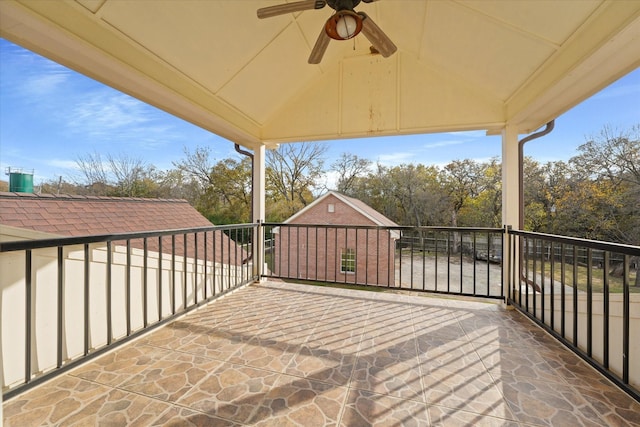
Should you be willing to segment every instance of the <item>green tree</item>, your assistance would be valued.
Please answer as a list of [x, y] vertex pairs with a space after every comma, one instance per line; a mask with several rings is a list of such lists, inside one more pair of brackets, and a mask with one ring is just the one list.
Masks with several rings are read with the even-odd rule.
[[98, 152], [80, 156], [75, 160], [82, 177], [76, 183], [77, 187], [82, 187], [81, 193], [92, 195], [127, 197], [159, 197], [161, 192], [157, 183], [157, 172], [154, 166], [146, 163], [141, 159], [122, 154], [118, 156], [107, 154], [105, 160]]
[[207, 194], [212, 201], [212, 210], [208, 216], [214, 223], [221, 224], [250, 222], [251, 209], [252, 163], [251, 159], [243, 156], [242, 160], [230, 158], [224, 159], [216, 163], [209, 174], [211, 183], [207, 190]]
[[[600, 133], [578, 148], [579, 154], [569, 161], [575, 169], [575, 180], [582, 182], [591, 181], [590, 187], [593, 191], [592, 196], [585, 200], [597, 206], [601, 207], [609, 219], [600, 226], [598, 235], [603, 239], [640, 246], [640, 123], [627, 131], [617, 131], [608, 126], [604, 127]], [[586, 210], [595, 210], [588, 206], [584, 206]]]
[[477, 196], [473, 197], [469, 197], [459, 212], [459, 223], [469, 226], [499, 227], [502, 225], [501, 212], [501, 198], [502, 194], [501, 187], [501, 165], [497, 158], [493, 158], [488, 163], [479, 163]]
[[459, 226], [459, 216], [461, 211], [471, 200], [479, 195], [480, 191], [480, 187], [479, 178], [482, 174], [482, 169], [477, 161], [466, 159], [464, 160], [455, 160], [444, 167], [440, 180], [443, 187], [449, 197], [450, 203], [450, 225], [454, 227]]
[[338, 177], [336, 184], [336, 189], [337, 191], [346, 195], [353, 195], [358, 179], [367, 175], [371, 168], [372, 164], [370, 160], [359, 157], [357, 155], [346, 153], [342, 153], [340, 157], [331, 165], [331, 170], [337, 173]]
[[314, 199], [314, 190], [320, 188], [319, 181], [324, 172], [323, 168], [327, 146], [323, 144], [306, 142], [297, 144], [282, 144], [275, 150], [267, 150], [266, 157], [266, 177], [267, 195], [270, 203], [267, 207], [267, 215], [274, 220], [283, 220], [294, 214]]

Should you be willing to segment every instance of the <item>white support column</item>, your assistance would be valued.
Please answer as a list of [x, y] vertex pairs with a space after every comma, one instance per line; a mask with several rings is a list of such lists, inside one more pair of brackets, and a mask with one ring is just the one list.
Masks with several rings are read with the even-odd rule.
[[[265, 220], [265, 191], [266, 187], [265, 182], [265, 159], [266, 153], [264, 144], [254, 150], [252, 183], [253, 187], [253, 214], [252, 223], [263, 223]], [[261, 228], [259, 233], [255, 236], [253, 274], [258, 275], [262, 273], [262, 267], [264, 264], [264, 234]]]
[[519, 224], [520, 198], [519, 156], [518, 141], [518, 133], [516, 128], [511, 125], [507, 125], [502, 132], [502, 224], [511, 226], [516, 230]]
[[[520, 182], [519, 165], [520, 161], [518, 141], [518, 131], [513, 125], [507, 125], [502, 131], [502, 226], [512, 226], [513, 229], [519, 229], [520, 201]], [[517, 246], [508, 253], [506, 252], [509, 248], [508, 236], [506, 234], [503, 243], [503, 262], [505, 262], [505, 273], [503, 277], [503, 282], [504, 296], [508, 295], [509, 287], [509, 282], [514, 272], [520, 272], [519, 259], [519, 249]], [[511, 254], [515, 254], [514, 259], [509, 263]]]
[[[4, 368], [2, 354], [2, 347], [0, 344], [0, 385], [4, 386], [4, 382], [3, 373]], [[1, 392], [0, 394], [0, 427], [4, 426], [3, 425], [3, 398]]]

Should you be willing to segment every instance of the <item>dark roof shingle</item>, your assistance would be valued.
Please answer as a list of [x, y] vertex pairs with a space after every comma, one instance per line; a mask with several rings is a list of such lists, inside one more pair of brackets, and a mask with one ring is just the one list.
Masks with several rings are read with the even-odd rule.
[[211, 226], [211, 223], [184, 200], [170, 199], [149, 199], [106, 197], [73, 197], [65, 196], [55, 197], [32, 194], [1, 192], [0, 197], [0, 224], [69, 236], [112, 234]]
[[[185, 200], [173, 199], [153, 199], [79, 196], [58, 196], [18, 193], [0, 192], [0, 224], [15, 227], [56, 234], [67, 237], [116, 234], [207, 227], [214, 225], [204, 217]], [[199, 238], [197, 255], [200, 260], [206, 252], [208, 260], [215, 258], [218, 263], [223, 261], [238, 265], [246, 258], [246, 252], [221, 231], [215, 231], [208, 239], [205, 251], [203, 238]], [[173, 249], [171, 237], [162, 237], [162, 251], [168, 253], [184, 254], [184, 238], [178, 235]], [[188, 256], [196, 256], [196, 241], [193, 234], [188, 234], [186, 243]], [[148, 250], [153, 251], [158, 250], [159, 246], [157, 237], [148, 240]], [[132, 247], [141, 249], [143, 244], [140, 238], [131, 242]]]

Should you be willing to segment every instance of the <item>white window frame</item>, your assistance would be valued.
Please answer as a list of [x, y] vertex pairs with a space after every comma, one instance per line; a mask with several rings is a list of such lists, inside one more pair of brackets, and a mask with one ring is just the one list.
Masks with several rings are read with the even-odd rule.
[[[353, 248], [342, 248], [340, 255], [340, 272], [344, 274], [355, 274], [356, 270], [356, 250]], [[352, 269], [347, 268], [351, 266]]]

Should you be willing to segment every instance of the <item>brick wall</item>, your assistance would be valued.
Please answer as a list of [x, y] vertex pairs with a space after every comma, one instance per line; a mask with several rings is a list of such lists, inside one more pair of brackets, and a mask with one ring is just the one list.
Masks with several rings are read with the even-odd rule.
[[[300, 279], [390, 286], [394, 285], [394, 266], [395, 242], [388, 231], [372, 229], [349, 229], [333, 227], [312, 227], [307, 224], [338, 225], [376, 225], [369, 219], [331, 194], [323, 200], [292, 220], [287, 226], [281, 226], [275, 236], [274, 255], [274, 274], [279, 276]], [[341, 252], [348, 248], [355, 250], [355, 272], [341, 272]]]

